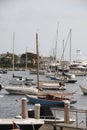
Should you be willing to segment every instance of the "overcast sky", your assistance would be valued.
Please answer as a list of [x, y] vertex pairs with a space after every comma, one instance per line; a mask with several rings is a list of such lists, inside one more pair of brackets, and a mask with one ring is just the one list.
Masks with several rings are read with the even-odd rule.
[[[57, 40], [57, 57], [61, 58], [63, 47], [63, 40], [66, 41], [68, 34], [70, 29], [72, 29], [71, 41], [72, 59], [74, 59], [76, 54], [76, 49], [80, 49], [85, 57], [87, 57], [87, 0], [0, 0], [0, 54], [3, 53], [8, 52], [12, 52], [13, 48], [13, 32], [15, 32], [15, 37], [14, 52], [17, 54], [25, 53], [26, 51], [26, 47], [28, 52], [36, 52], [36, 32], [38, 32], [39, 49], [40, 55], [46, 56], [50, 56], [54, 47], [56, 43], [56, 38]], [[70, 43], [68, 39], [67, 44], [67, 46], [65, 50], [65, 58], [67, 57], [68, 59], [69, 55], [69, 47]], [[57, 28], [58, 30], [58, 36], [57, 33]]]

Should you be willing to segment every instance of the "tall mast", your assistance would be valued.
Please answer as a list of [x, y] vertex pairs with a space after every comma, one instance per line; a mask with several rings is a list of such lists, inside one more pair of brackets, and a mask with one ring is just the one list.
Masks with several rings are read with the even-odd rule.
[[64, 60], [64, 39], [63, 41], [63, 62]]
[[15, 32], [13, 32], [13, 72], [14, 70], [14, 49], [15, 37]]
[[55, 50], [54, 54], [55, 52], [55, 62], [57, 59], [57, 46], [58, 38], [58, 34], [59, 22], [58, 24], [57, 30], [56, 39]]
[[70, 29], [70, 53], [69, 51], [70, 55], [70, 63], [71, 61], [71, 35], [72, 29]]
[[36, 48], [37, 60], [37, 87], [39, 91], [39, 58], [38, 45], [38, 33], [36, 33]]
[[26, 72], [27, 70], [27, 47], [26, 49]]

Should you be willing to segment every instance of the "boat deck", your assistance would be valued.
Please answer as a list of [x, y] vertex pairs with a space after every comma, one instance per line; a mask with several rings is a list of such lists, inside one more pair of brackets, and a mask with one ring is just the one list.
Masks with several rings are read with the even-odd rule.
[[3, 124], [12, 124], [14, 122], [18, 124], [44, 124], [44, 120], [40, 119], [31, 118], [23, 119], [12, 118], [8, 118], [6, 119], [2, 118], [1, 120], [0, 118], [0, 125]]
[[81, 126], [82, 127], [77, 127], [66, 124], [54, 124], [56, 125], [50, 124], [44, 124], [38, 129], [41, 130], [87, 130], [87, 127], [85, 127], [85, 128]]
[[20, 129], [25, 130], [30, 130], [28, 129], [33, 130], [33, 129], [37, 130], [44, 124], [44, 120], [40, 119], [29, 118], [25, 119], [18, 119], [14, 118], [8, 119], [10, 118], [6, 119], [0, 119], [0, 130], [4, 130], [4, 129], [8, 130], [12, 130], [13, 128], [13, 124], [15, 123], [18, 127], [19, 125]]

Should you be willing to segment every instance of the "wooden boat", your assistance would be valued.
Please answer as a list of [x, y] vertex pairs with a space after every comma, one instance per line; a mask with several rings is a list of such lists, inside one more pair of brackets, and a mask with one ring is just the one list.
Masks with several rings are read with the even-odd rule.
[[39, 60], [38, 45], [38, 35], [36, 32], [36, 43], [37, 57], [37, 86], [38, 92], [37, 96], [34, 96], [26, 95], [26, 97], [30, 103], [34, 104], [38, 103], [42, 105], [56, 106], [60, 106], [58, 107], [63, 106], [64, 106], [64, 101], [68, 100], [68, 102], [69, 100], [71, 104], [76, 103], [76, 100], [72, 100], [68, 98], [67, 98], [64, 96], [68, 95], [66, 96], [71, 95], [74, 93], [70, 93], [66, 92], [68, 93], [60, 92], [54, 94], [51, 92], [52, 93], [48, 92], [50, 93], [44, 92], [43, 91], [41, 95], [41, 93], [39, 83]]
[[79, 85], [80, 88], [84, 95], [87, 95], [87, 86], [85, 86]]
[[73, 104], [77, 102], [76, 100], [73, 100], [69, 98], [65, 97], [66, 96], [74, 94], [75, 93], [71, 93], [67, 92], [68, 93], [61, 92], [57, 92], [59, 93], [52, 93], [54, 94], [50, 93], [52, 94], [48, 93], [45, 93], [45, 95], [43, 94], [38, 96], [34, 96], [26, 95], [27, 100], [28, 98], [29, 103], [34, 104], [38, 103], [42, 105], [56, 106], [60, 107], [64, 107], [64, 101], [68, 101], [66, 100], [70, 101], [70, 104]]
[[39, 83], [39, 60], [38, 45], [38, 35], [36, 32], [36, 43], [37, 57], [37, 84], [38, 94], [39, 95], [35, 96], [26, 95], [26, 97], [30, 103], [34, 104], [38, 103], [42, 105], [57, 106], [62, 107], [60, 106], [64, 106], [64, 101], [68, 100], [69, 102], [70, 100], [70, 104], [76, 103], [76, 100], [72, 100], [69, 98], [64, 97], [67, 95], [67, 96], [70, 95], [75, 94], [73, 93], [66, 92], [68, 93], [61, 92], [55, 93], [50, 92], [52, 93], [48, 92], [50, 93], [42, 92], [42, 95], [41, 93]]

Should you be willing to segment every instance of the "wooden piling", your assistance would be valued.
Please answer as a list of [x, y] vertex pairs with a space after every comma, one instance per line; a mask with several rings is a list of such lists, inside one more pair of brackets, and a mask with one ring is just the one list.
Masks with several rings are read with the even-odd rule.
[[26, 103], [27, 104], [26, 102], [26, 98], [22, 98], [22, 118], [25, 119], [27, 118], [27, 110], [26, 105], [27, 107]]
[[70, 122], [70, 102], [68, 101], [64, 101], [64, 122], [67, 124], [71, 123]]
[[40, 104], [35, 104], [35, 116], [34, 114], [35, 118], [36, 119], [40, 119]]

